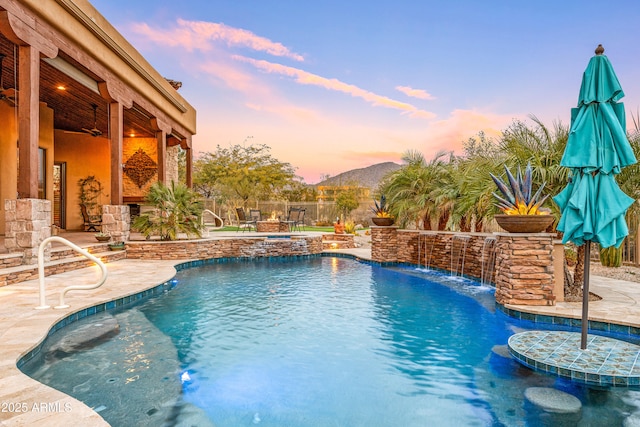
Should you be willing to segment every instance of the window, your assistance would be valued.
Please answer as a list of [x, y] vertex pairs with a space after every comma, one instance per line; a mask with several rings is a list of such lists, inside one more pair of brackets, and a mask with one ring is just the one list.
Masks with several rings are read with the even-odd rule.
[[38, 148], [38, 199], [45, 199], [46, 197], [46, 150], [42, 148]]

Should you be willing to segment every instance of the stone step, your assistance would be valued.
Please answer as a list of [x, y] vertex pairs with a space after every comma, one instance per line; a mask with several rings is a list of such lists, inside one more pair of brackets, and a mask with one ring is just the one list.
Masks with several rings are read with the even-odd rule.
[[356, 248], [355, 244], [354, 235], [350, 234], [323, 234], [322, 239], [323, 249], [347, 249]]
[[355, 248], [355, 245], [353, 241], [349, 242], [350, 241], [332, 240], [323, 240], [322, 242], [323, 246], [323, 250], [330, 249], [348, 249]]
[[[51, 249], [50, 254], [51, 260], [57, 260], [66, 258], [71, 257], [75, 257], [79, 255], [75, 250], [67, 246], [60, 247], [55, 247]], [[114, 242], [107, 242], [103, 243], [98, 243], [87, 246], [81, 248], [92, 254], [104, 252], [108, 251], [108, 244]]]
[[[71, 250], [72, 253], [64, 257], [52, 260], [45, 263], [45, 276], [56, 274], [88, 267], [94, 265], [93, 261]], [[20, 265], [7, 268], [0, 268], [0, 287], [38, 278], [38, 264], [31, 265]], [[126, 250], [114, 251], [103, 251], [108, 249], [105, 243], [101, 252], [95, 252], [91, 253], [103, 262], [108, 263], [126, 258]]]
[[0, 254], [0, 270], [11, 267], [18, 266], [22, 264], [23, 254], [21, 253], [13, 253], [9, 254]]

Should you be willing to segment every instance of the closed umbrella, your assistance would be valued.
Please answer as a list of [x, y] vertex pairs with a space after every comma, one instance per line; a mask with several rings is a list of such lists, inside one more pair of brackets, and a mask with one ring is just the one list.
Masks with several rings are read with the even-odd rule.
[[571, 241], [577, 245], [585, 245], [581, 349], [586, 349], [588, 314], [590, 242], [598, 242], [602, 248], [613, 246], [618, 248], [629, 233], [624, 214], [634, 201], [620, 189], [615, 179], [623, 167], [636, 163], [636, 159], [626, 136], [626, 122], [623, 104], [616, 101], [625, 96], [609, 60], [603, 53], [604, 49], [599, 44], [584, 73], [577, 108], [572, 109], [570, 132], [561, 165], [570, 168], [570, 182], [554, 199], [562, 213], [557, 229], [563, 232], [563, 244]]

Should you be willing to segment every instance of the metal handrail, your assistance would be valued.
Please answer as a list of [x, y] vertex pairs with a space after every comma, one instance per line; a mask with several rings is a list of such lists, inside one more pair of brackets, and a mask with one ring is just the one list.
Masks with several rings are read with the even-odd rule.
[[39, 293], [39, 299], [40, 305], [35, 309], [45, 309], [51, 307], [46, 305], [45, 286], [44, 259], [44, 251], [46, 246], [51, 242], [57, 242], [65, 244], [77, 252], [83, 255], [94, 262], [100, 267], [102, 275], [100, 281], [92, 285], [75, 285], [69, 286], [63, 289], [60, 295], [60, 305], [53, 307], [56, 309], [61, 309], [70, 307], [64, 301], [64, 297], [67, 292], [73, 290], [91, 290], [100, 287], [107, 280], [107, 272], [106, 265], [98, 258], [66, 239], [56, 236], [52, 236], [47, 238], [40, 244], [38, 252]]

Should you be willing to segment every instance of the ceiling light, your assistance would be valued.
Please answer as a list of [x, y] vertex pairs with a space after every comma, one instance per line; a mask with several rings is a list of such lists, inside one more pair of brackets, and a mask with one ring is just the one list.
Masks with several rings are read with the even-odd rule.
[[65, 91], [66, 89], [67, 88], [63, 85], [59, 85], [56, 87], [58, 90]]

